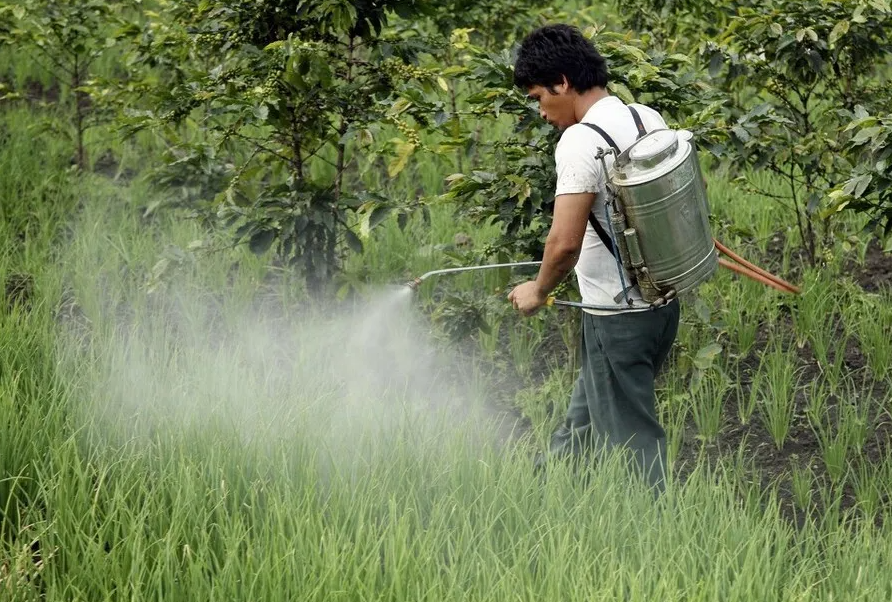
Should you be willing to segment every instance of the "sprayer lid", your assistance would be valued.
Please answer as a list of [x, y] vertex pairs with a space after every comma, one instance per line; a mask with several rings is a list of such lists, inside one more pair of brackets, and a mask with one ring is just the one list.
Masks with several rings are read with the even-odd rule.
[[668, 129], [653, 130], [630, 146], [615, 162], [612, 174], [616, 184], [627, 186], [645, 183], [659, 178], [673, 170], [686, 159], [690, 152], [692, 135], [686, 130], [677, 131]]
[[677, 148], [678, 144], [678, 138], [676, 133], [671, 130], [656, 130], [651, 135], [643, 137], [639, 143], [633, 146], [630, 150], [630, 158], [633, 163], [642, 168], [651, 168], [656, 166], [665, 159], [669, 157]]

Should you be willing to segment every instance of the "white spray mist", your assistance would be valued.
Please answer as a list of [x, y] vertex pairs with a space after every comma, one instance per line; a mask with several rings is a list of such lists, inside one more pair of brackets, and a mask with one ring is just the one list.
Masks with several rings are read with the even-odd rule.
[[486, 391], [472, 384], [466, 369], [433, 343], [425, 323], [413, 309], [412, 290], [406, 287], [383, 291], [353, 310], [323, 317], [282, 311], [279, 297], [236, 311], [208, 292], [182, 287], [156, 297], [139, 312], [126, 312], [128, 319], [100, 331], [112, 334], [93, 339], [100, 361], [94, 376], [85, 376], [90, 393], [83, 409], [102, 440], [108, 443], [136, 443], [189, 432], [199, 436], [220, 432], [236, 436], [245, 445], [273, 450], [294, 443], [321, 450], [326, 461], [348, 465], [365, 462], [375, 447], [391, 445], [410, 428], [415, 434], [425, 431], [425, 445], [476, 431], [476, 441], [496, 443], [511, 418], [486, 406]]

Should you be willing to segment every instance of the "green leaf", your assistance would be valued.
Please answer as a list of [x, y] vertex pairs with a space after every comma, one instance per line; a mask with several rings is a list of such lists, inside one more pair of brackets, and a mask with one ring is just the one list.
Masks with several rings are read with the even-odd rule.
[[783, 33], [783, 27], [779, 24], [781, 23], [773, 22], [770, 26], [771, 31], [776, 37], [780, 37]]
[[13, 15], [19, 20], [23, 19], [26, 13], [25, 7], [21, 5], [17, 5], [12, 8]]
[[268, 251], [272, 244], [275, 238], [275, 231], [271, 230], [263, 230], [253, 234], [249, 242], [249, 247], [252, 252], [257, 255], [261, 255]]
[[812, 193], [808, 195], [808, 200], [806, 208], [806, 212], [808, 215], [812, 215], [819, 209], [822, 198], [820, 194], [816, 193]]
[[517, 196], [519, 202], [521, 203], [531, 196], [532, 192], [531, 184], [527, 178], [513, 174], [505, 176], [506, 180], [512, 183], [511, 192], [512, 196]]
[[828, 41], [831, 46], [843, 36], [849, 31], [850, 25], [850, 21], [844, 20], [837, 23], [832, 30], [829, 36]]
[[746, 129], [739, 125], [732, 126], [732, 132], [744, 143], [748, 142], [751, 138], [750, 134], [746, 130]]
[[717, 343], [711, 343], [701, 348], [697, 354], [693, 361], [696, 367], [701, 370], [705, 370], [711, 367], [716, 357], [722, 352], [723, 348], [721, 344]]
[[387, 112], [388, 116], [396, 117], [403, 113], [411, 107], [413, 103], [404, 97], [400, 97], [391, 105]]
[[348, 246], [354, 253], [361, 254], [363, 253], [363, 244], [360, 238], [351, 230], [347, 229], [345, 232], [345, 238]]
[[881, 126], [872, 126], [874, 127], [869, 127], [859, 130], [857, 134], [853, 137], [851, 142], [856, 145], [862, 144], [870, 140], [879, 132], [883, 129]]
[[843, 131], [847, 132], [858, 127], [867, 127], [872, 126], [880, 121], [876, 117], [868, 115], [864, 115], [856, 119], [847, 125]]
[[617, 81], [608, 82], [608, 88], [627, 105], [635, 102], [634, 96], [628, 88], [627, 86]]
[[865, 174], [859, 178], [856, 186], [854, 191], [854, 195], [856, 198], [862, 196], [873, 179], [873, 176], [870, 174]]
[[371, 213], [368, 222], [370, 231], [380, 225], [388, 217], [392, 210], [392, 208], [388, 206], [377, 206]]
[[813, 50], [809, 49], [806, 53], [806, 57], [811, 67], [814, 72], [820, 74], [823, 70], [824, 64], [825, 64], [823, 59], [819, 53]]
[[701, 321], [705, 324], [709, 324], [710, 322], [712, 311], [706, 303], [702, 298], [697, 298], [694, 308], [696, 314]]
[[863, 174], [847, 181], [842, 190], [843, 194], [847, 195], [851, 195], [857, 198], [861, 196], [867, 188], [874, 177], [870, 174]]

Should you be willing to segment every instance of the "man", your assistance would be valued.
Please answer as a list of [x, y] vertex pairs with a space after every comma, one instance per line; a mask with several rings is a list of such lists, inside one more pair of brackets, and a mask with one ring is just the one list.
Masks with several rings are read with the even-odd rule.
[[[677, 301], [656, 310], [648, 310], [636, 286], [626, 294], [641, 311], [627, 311], [626, 300], [615, 301], [630, 282], [630, 273], [620, 274], [609, 237], [610, 227], [605, 212], [607, 175], [595, 156], [599, 148], [625, 150], [643, 133], [668, 126], [657, 112], [640, 104], [627, 105], [607, 92], [608, 72], [605, 61], [578, 29], [565, 25], [550, 25], [534, 31], [522, 42], [515, 64], [515, 84], [526, 90], [530, 98], [538, 102], [541, 117], [563, 132], [555, 152], [557, 182], [552, 226], [547, 237], [542, 264], [536, 279], [514, 288], [508, 296], [515, 309], [528, 316], [538, 312], [553, 289], [574, 269], [584, 303], [617, 309], [587, 310], [582, 314], [581, 368], [564, 422], [552, 436], [549, 455], [563, 456], [619, 446], [633, 451], [649, 482], [661, 488], [665, 471], [665, 433], [658, 420], [655, 409], [654, 379], [676, 338], [680, 309]], [[605, 160], [609, 170], [614, 158], [609, 154]]]

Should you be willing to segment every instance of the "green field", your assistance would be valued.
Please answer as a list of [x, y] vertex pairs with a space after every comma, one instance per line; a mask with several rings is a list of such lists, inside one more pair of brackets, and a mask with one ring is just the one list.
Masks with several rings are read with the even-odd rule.
[[[455, 266], [455, 240], [479, 249], [497, 233], [456, 218], [447, 204], [433, 208], [430, 225], [414, 218], [403, 231], [392, 219], [372, 232], [363, 254], [350, 257], [342, 277], [351, 292], [323, 309], [306, 301], [300, 278], [269, 254], [257, 256], [185, 211], [146, 211], [162, 194], [140, 177], [143, 167], [158, 162], [160, 141], [147, 136], [121, 143], [110, 128], [91, 131], [90, 148], [107, 150], [112, 160], [82, 174], [71, 168], [71, 143], [40, 123], [61, 119], [52, 107], [19, 100], [0, 104], [0, 277], [6, 286], [0, 314], [0, 600], [363, 600], [875, 601], [892, 599], [892, 334], [892, 260], [859, 234], [860, 220], [841, 216], [847, 231], [818, 268], [807, 267], [783, 206], [743, 190], [717, 170], [706, 169], [716, 230], [733, 249], [803, 287], [801, 297], [786, 296], [723, 271], [682, 302], [684, 315], [675, 352], [658, 385], [659, 409], [668, 433], [673, 475], [658, 500], [613, 459], [594, 468], [554, 465], [544, 480], [532, 470], [532, 457], [562, 418], [573, 382], [579, 317], [573, 310], [549, 309], [526, 321], [514, 315], [504, 298], [510, 273], [468, 274], [427, 282], [413, 298], [397, 284], [433, 268]], [[450, 294], [484, 305], [490, 330], [450, 337]], [[442, 186], [445, 167], [418, 161], [384, 187], [397, 194], [416, 185]], [[6, 80], [18, 85], [42, 76], [5, 55]], [[768, 190], [778, 183], [757, 173]]]

